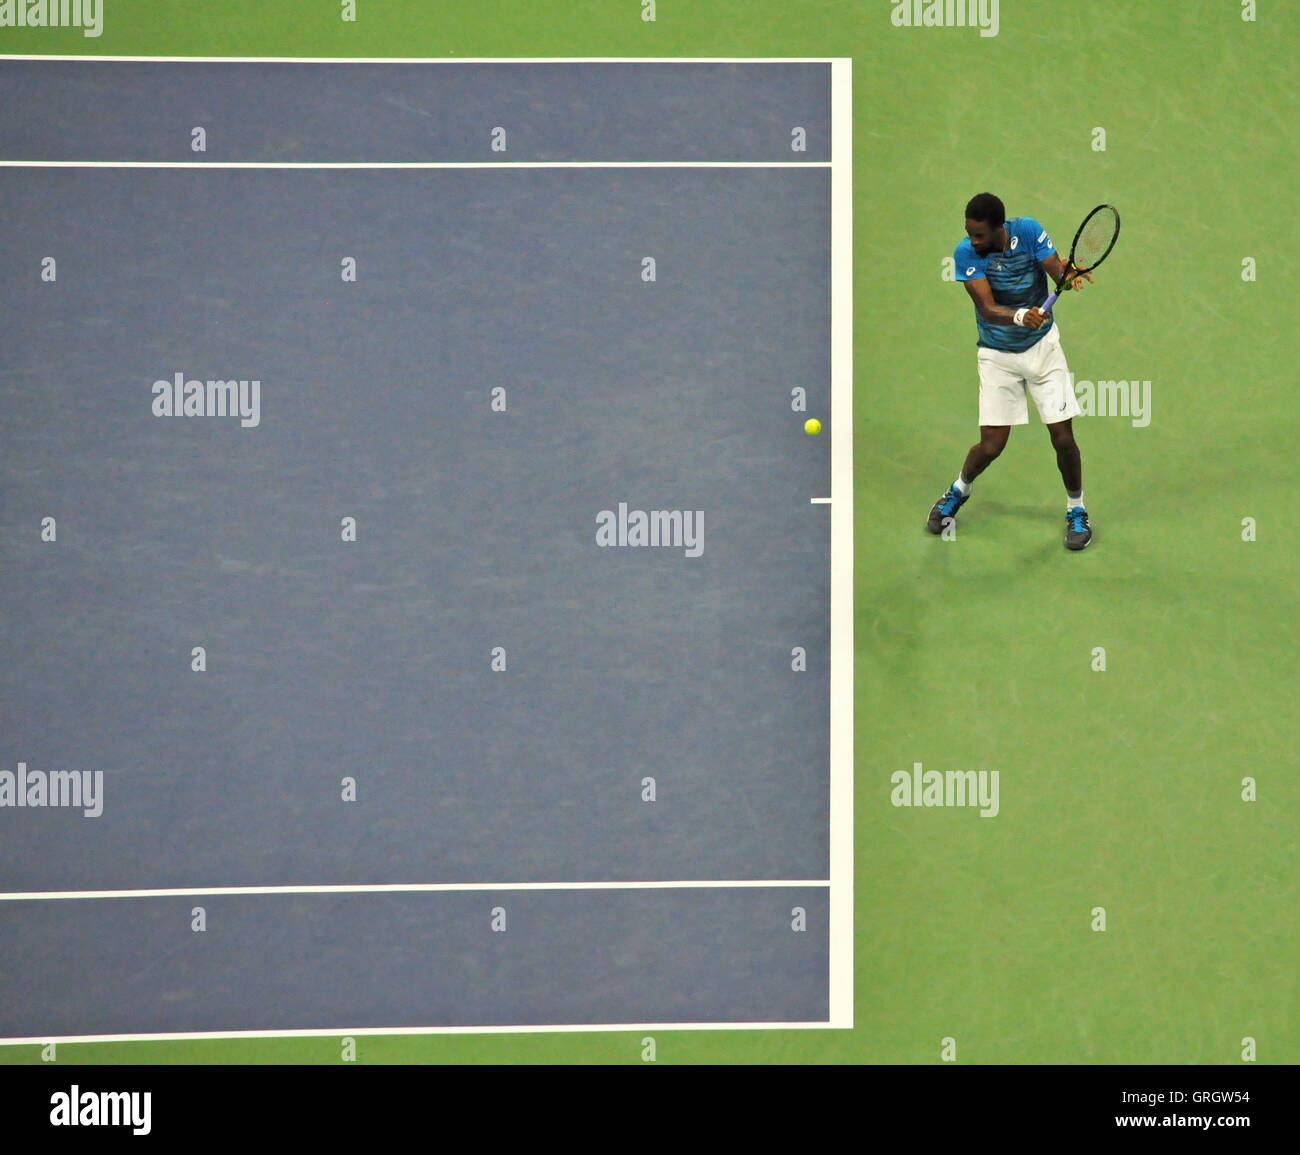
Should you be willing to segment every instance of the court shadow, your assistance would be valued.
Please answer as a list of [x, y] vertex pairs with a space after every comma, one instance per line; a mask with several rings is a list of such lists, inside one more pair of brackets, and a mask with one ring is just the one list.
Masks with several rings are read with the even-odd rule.
[[[991, 499], [981, 502], [981, 509], [990, 515], [999, 516], [1012, 516], [1023, 519], [1042, 519], [1045, 512], [1042, 503], [1034, 504], [1027, 502], [1012, 502]], [[1063, 518], [1065, 512], [1063, 506], [1061, 512]]]

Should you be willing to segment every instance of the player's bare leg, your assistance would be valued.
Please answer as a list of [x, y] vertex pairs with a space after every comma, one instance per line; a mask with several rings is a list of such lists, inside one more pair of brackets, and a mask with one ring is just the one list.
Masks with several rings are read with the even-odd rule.
[[961, 471], [961, 480], [968, 484], [974, 480], [999, 456], [1005, 447], [1009, 438], [1010, 426], [990, 426], [980, 425], [980, 441], [971, 447]]
[[1081, 495], [1082, 489], [1080, 452], [1072, 430], [1072, 421], [1069, 419], [1047, 426], [1057, 458], [1057, 464], [1069, 496]]
[[1057, 456], [1057, 464], [1067, 491], [1067, 503], [1065, 544], [1070, 550], [1081, 550], [1088, 545], [1092, 537], [1092, 533], [1082, 495], [1081, 464], [1081, 455], [1073, 434], [1071, 419], [1046, 426]]
[[956, 512], [968, 498], [970, 484], [1003, 452], [1010, 433], [1010, 427], [981, 425], [979, 442], [970, 448], [959, 476], [931, 510], [927, 523], [927, 529], [932, 533], [941, 534], [946, 524], [950, 524], [955, 517]]

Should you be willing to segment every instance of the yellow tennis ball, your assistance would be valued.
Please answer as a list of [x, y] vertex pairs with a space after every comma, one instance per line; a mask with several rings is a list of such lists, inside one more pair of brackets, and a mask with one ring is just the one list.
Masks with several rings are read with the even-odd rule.
[[805, 423], [804, 427], [807, 434], [811, 435], [815, 435], [819, 433], [821, 428], [821, 424], [819, 420], [815, 418], [809, 418]]

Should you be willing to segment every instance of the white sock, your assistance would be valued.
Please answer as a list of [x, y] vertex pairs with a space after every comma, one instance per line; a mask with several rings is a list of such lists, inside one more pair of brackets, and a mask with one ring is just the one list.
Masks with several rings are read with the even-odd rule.
[[960, 494], [964, 496], [970, 491], [970, 483], [964, 482], [959, 474], [957, 478], [953, 484], [953, 488]]
[[1084, 503], [1082, 490], [1077, 496], [1070, 496], [1067, 491], [1067, 510], [1077, 507], [1084, 507]]

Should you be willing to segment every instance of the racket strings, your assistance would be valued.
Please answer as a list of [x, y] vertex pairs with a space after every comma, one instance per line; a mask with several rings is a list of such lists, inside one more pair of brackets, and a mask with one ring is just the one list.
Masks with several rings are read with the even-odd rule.
[[1106, 254], [1115, 236], [1117, 220], [1113, 210], [1104, 210], [1093, 215], [1082, 230], [1074, 249], [1074, 267], [1086, 269], [1091, 267]]

